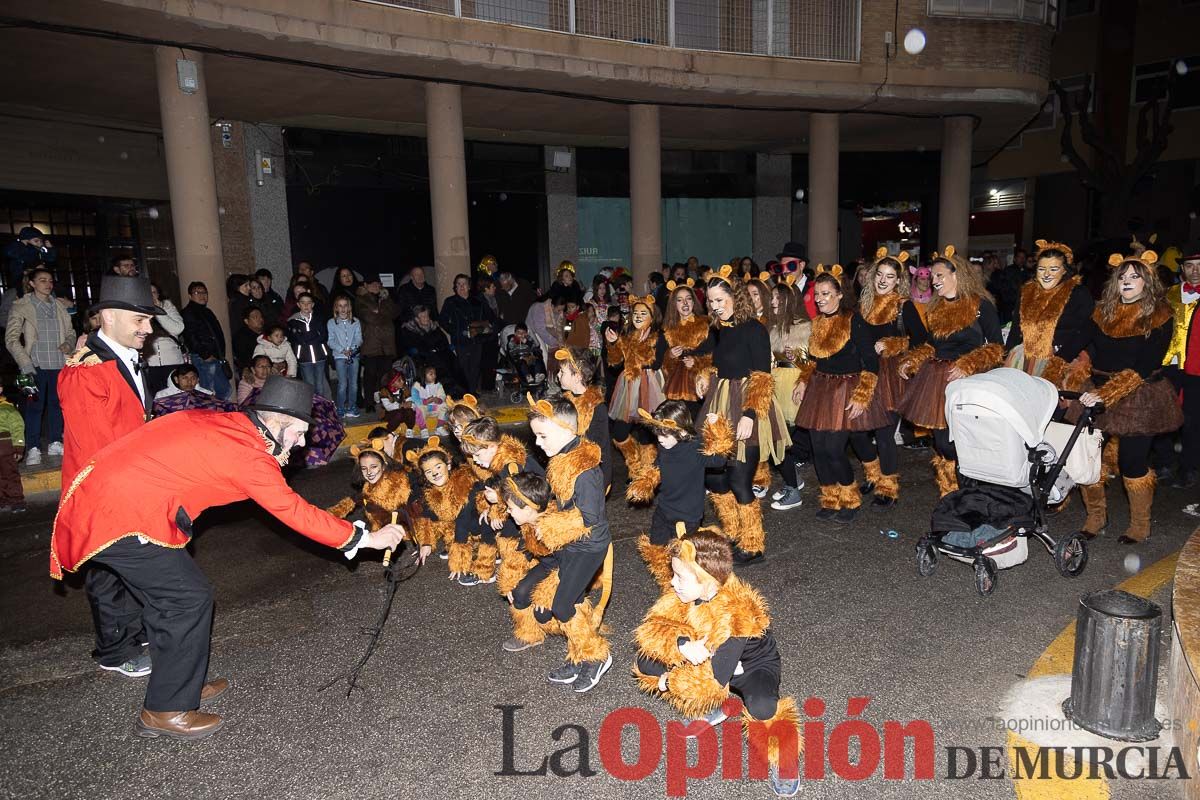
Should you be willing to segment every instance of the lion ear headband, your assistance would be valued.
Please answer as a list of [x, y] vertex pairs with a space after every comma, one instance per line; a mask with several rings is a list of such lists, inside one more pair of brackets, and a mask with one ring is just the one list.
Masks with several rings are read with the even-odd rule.
[[1139, 262], [1148, 267], [1152, 267], [1157, 264], [1159, 258], [1157, 252], [1150, 250], [1145, 250], [1139, 255], [1125, 256], [1119, 253], [1112, 253], [1109, 257], [1107, 262], [1110, 268], [1117, 268], [1126, 263], [1131, 262]]
[[569, 350], [565, 348], [561, 348], [555, 351], [554, 356], [557, 361], [567, 362], [576, 372], [580, 371], [576, 360]]
[[687, 565], [693, 572], [701, 584], [708, 583], [719, 584], [715, 577], [698, 564], [695, 543], [683, 537], [679, 529], [684, 523], [680, 522], [677, 527], [677, 547], [675, 557]]
[[902, 250], [895, 255], [889, 256], [888, 248], [885, 246], [880, 246], [875, 253], [875, 258], [876, 264], [886, 258], [891, 258], [901, 265], [903, 265], [910, 259], [910, 252]]
[[733, 270], [732, 266], [728, 264], [724, 264], [717, 270], [710, 273], [710, 279], [718, 280], [731, 287], [732, 283]]
[[519, 472], [517, 465], [513, 463], [507, 464], [507, 473], [505, 480], [507, 487], [512, 494], [519, 499], [524, 507], [537, 509], [537, 505], [524, 494], [515, 482], [514, 478]]
[[419, 461], [428, 455], [435, 453], [440, 454], [446, 461], [448, 465], [451, 461], [450, 456], [440, 444], [440, 437], [435, 435], [429, 437], [424, 447], [419, 450], [409, 450], [406, 454], [406, 459], [415, 466]]
[[666, 282], [666, 288], [672, 292], [679, 288], [683, 287], [690, 288], [694, 288], [695, 282], [691, 277], [682, 282], [677, 282], [673, 280]]
[[350, 451], [352, 457], [357, 458], [366, 453], [373, 453], [381, 457], [386, 462], [388, 460], [385, 449], [387, 441], [387, 437], [377, 437], [363, 441], [351, 446]]
[[1039, 239], [1035, 241], [1036, 251], [1034, 257], [1035, 262], [1042, 257], [1043, 253], [1048, 250], [1056, 250], [1063, 253], [1067, 264], [1074, 264], [1073, 250], [1067, 245], [1060, 242], [1049, 241], [1044, 239]]
[[651, 427], [664, 429], [673, 433], [685, 433], [684, 429], [677, 423], [673, 420], [665, 419], [657, 419], [643, 408], [638, 408], [638, 416]]
[[533, 414], [537, 416], [548, 420], [573, 434], [577, 432], [574, 428], [558, 418], [554, 412], [553, 407], [548, 400], [542, 399], [535, 401], [531, 393], [526, 393], [527, 402]]
[[818, 264], [815, 270], [816, 275], [825, 274], [829, 274], [838, 279], [841, 279], [843, 274], [843, 267], [839, 264], [835, 264], [829, 267], [826, 267], [822, 264]]
[[460, 398], [455, 401], [452, 397], [449, 401], [450, 407], [459, 406], [466, 406], [477, 418], [482, 415], [479, 410], [477, 398], [471, 394], [465, 394]]

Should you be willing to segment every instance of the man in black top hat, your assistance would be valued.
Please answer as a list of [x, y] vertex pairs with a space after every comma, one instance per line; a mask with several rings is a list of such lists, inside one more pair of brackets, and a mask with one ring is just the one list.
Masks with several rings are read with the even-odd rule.
[[53, 267], [57, 259], [57, 252], [54, 246], [37, 227], [27, 226], [20, 230], [16, 241], [10, 242], [6, 247], [4, 252], [8, 277], [8, 288], [17, 290], [17, 297], [24, 295], [24, 288], [22, 278], [25, 272], [40, 264]]
[[214, 589], [186, 552], [195, 518], [210, 507], [252, 499], [290, 528], [317, 542], [340, 549], [350, 559], [362, 548], [392, 549], [407, 535], [401, 527], [391, 524], [371, 533], [306, 502], [288, 486], [280, 470], [292, 449], [303, 445], [312, 416], [313, 387], [298, 380], [275, 375], [268, 378], [254, 406], [242, 412], [182, 411], [159, 418], [97, 454], [65, 494], [52, 532], [50, 570], [52, 578], [96, 562], [112, 570], [142, 603], [154, 668], [135, 730], [139, 736], [196, 739], [214, 733], [222, 724], [221, 716], [197, 710], [229, 687], [226, 679], [207, 680]]
[[[102, 448], [144, 425], [149, 416], [152, 399], [140, 353], [153, 315], [165, 313], [154, 303], [147, 278], [107, 275], [102, 278], [99, 300], [89, 310], [100, 314], [100, 329], [90, 334], [84, 346], [73, 354], [59, 375], [58, 384], [65, 426], [61, 484], [66, 491], [75, 477]], [[95, 624], [96, 644], [92, 656], [102, 668], [132, 677], [150, 674], [150, 658], [143, 650], [142, 606], [113, 572], [98, 566], [87, 571], [85, 586]]]

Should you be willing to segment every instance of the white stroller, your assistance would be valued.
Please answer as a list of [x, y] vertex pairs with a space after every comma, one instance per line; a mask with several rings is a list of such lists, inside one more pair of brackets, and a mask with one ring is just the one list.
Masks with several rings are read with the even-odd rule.
[[1086, 539], [1078, 532], [1057, 541], [1048, 534], [1046, 506], [1061, 502], [1076, 483], [1095, 483], [1099, 478], [1101, 434], [1091, 426], [1092, 416], [1103, 409], [1087, 409], [1074, 427], [1051, 421], [1060, 397], [1078, 397], [1077, 393], [1059, 393], [1050, 382], [1015, 369], [1004, 368], [951, 382], [946, 390], [946, 413], [950, 437], [957, 449], [959, 473], [973, 484], [942, 497], [932, 515], [931, 532], [916, 544], [918, 572], [925, 577], [935, 571], [938, 553], [974, 565], [976, 588], [982, 596], [993, 593], [999, 569], [1020, 565], [1028, 558], [1028, 537], [1034, 537], [1047, 549], [1060, 573], [1069, 578], [1081, 574], [1087, 562]]

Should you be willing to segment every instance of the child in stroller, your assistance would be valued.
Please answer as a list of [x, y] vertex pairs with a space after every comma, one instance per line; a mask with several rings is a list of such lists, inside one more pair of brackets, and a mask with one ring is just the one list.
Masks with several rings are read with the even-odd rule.
[[525, 323], [518, 323], [507, 338], [502, 354], [502, 362], [497, 371], [503, 382], [511, 402], [520, 402], [528, 392], [536, 399], [544, 395], [546, 388], [546, 365], [544, 356], [537, 342], [530, 334]]
[[[1091, 483], [1098, 479], [1100, 436], [1090, 425], [1095, 408], [1082, 415], [1073, 428], [1051, 421], [1061, 395], [1050, 382], [1008, 367], [951, 382], [946, 394], [946, 412], [951, 438], [957, 448], [959, 469], [969, 484], [941, 498], [931, 517], [930, 533], [919, 540], [916, 551], [918, 573], [926, 577], [935, 571], [939, 553], [974, 566], [976, 590], [985, 597], [995, 590], [998, 571], [1026, 561], [1029, 536], [1043, 544], [1063, 577], [1078, 577], [1088, 562], [1086, 538], [1080, 531], [1056, 540], [1048, 533], [1047, 506], [1060, 501], [1075, 483]], [[1067, 400], [1073, 393], [1062, 393]]]

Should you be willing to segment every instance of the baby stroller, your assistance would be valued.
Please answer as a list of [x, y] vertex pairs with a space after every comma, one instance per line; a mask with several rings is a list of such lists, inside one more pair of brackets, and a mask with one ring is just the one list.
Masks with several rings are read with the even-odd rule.
[[[547, 390], [548, 377], [544, 372], [530, 377], [520, 370], [508, 351], [508, 338], [500, 349], [496, 370], [496, 379], [498, 394], [507, 395], [511, 403], [524, 403], [527, 394], [531, 395], [535, 400], [543, 397]], [[505, 329], [511, 337], [511, 327]]]
[[1101, 434], [1092, 427], [1092, 417], [1104, 410], [1099, 406], [1085, 410], [1073, 427], [1050, 422], [1060, 399], [1078, 398], [1078, 393], [1059, 393], [1052, 383], [1015, 369], [1004, 368], [951, 382], [946, 391], [946, 412], [950, 437], [955, 442], [960, 473], [971, 485], [942, 497], [932, 514], [930, 532], [916, 544], [917, 571], [924, 577], [934, 573], [939, 554], [973, 565], [977, 592], [985, 597], [995, 590], [999, 570], [1021, 564], [1028, 558], [1028, 538], [1034, 538], [1043, 545], [1063, 577], [1076, 577], [1084, 571], [1088, 558], [1085, 535], [1077, 532], [1056, 541], [1049, 533], [1046, 506], [1062, 501], [1075, 483], [1092, 483], [1099, 479]]

